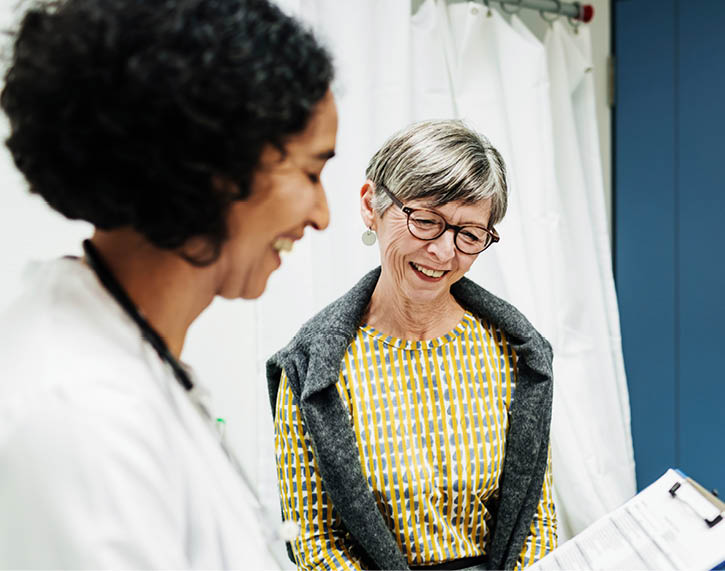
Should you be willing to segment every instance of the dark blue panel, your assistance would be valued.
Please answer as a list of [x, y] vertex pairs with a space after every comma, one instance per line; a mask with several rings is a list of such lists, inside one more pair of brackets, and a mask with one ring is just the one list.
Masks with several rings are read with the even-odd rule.
[[625, 363], [629, 385], [638, 487], [646, 486], [671, 466], [677, 465], [676, 402], [676, 378], [675, 249], [675, 149], [674, 38], [674, 0], [619, 0], [615, 5], [616, 59], [616, 196], [616, 273]]
[[705, 485], [725, 491], [725, 429], [722, 424], [725, 407], [725, 374], [721, 365], [721, 357], [725, 352], [725, 175], [725, 3], [721, 0], [679, 0], [679, 139], [680, 161], [678, 180], [679, 191], [680, 273], [680, 334], [681, 368], [680, 381], [681, 467]]

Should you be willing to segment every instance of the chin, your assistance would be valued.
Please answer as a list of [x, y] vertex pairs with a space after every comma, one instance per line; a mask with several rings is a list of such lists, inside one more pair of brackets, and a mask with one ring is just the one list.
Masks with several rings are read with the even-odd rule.
[[259, 298], [265, 291], [270, 277], [278, 267], [278, 263], [274, 263], [280, 258], [276, 255], [271, 260], [267, 258], [256, 264], [246, 268], [247, 270], [230, 283], [229, 296], [223, 296], [231, 298], [251, 300]]
[[250, 300], [258, 298], [263, 294], [266, 289], [269, 274], [262, 280], [258, 280], [251, 283], [247, 281], [241, 284], [237, 283], [236, 286], [231, 284], [218, 293], [217, 295], [225, 299], [233, 300], [234, 299], [245, 299]]
[[242, 299], [250, 300], [259, 298], [263, 294], [266, 289], [267, 282], [268, 276], [266, 277], [262, 283], [256, 284], [251, 287], [245, 287], [242, 292], [238, 297]]

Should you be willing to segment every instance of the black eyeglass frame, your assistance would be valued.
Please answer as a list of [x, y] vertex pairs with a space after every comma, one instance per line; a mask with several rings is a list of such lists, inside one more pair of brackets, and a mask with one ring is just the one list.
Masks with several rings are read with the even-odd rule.
[[[427, 209], [416, 209], [407, 206], [384, 185], [380, 184], [378, 186], [383, 190], [396, 206], [397, 206], [406, 214], [407, 218], [406, 225], [411, 235], [420, 240], [431, 241], [437, 239], [450, 229], [454, 230], [454, 246], [462, 253], [468, 255], [477, 255], [489, 248], [491, 245], [500, 241], [500, 237], [494, 227], [488, 228], [483, 226], [467, 224], [462, 226], [451, 224], [440, 213]], [[410, 227], [410, 215], [417, 211], [426, 211], [434, 213], [443, 220], [444, 226], [440, 233], [433, 237], [429, 238], [422, 238], [413, 233]], [[490, 238], [490, 241], [480, 250], [476, 252], [466, 252], [459, 247], [457, 241], [460, 231], [468, 227], [472, 227], [483, 230]]]

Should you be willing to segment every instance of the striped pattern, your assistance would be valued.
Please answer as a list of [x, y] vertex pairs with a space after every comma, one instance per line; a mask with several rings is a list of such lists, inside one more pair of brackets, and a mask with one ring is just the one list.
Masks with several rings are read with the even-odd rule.
[[[390, 529], [411, 565], [425, 565], [484, 554], [490, 516], [485, 504], [497, 491], [502, 468], [508, 422], [508, 410], [514, 396], [516, 376], [516, 355], [501, 332], [467, 312], [456, 328], [444, 336], [428, 341], [406, 341], [387, 336], [366, 325], [360, 327], [344, 358], [337, 387], [355, 433], [364, 474]], [[293, 545], [299, 569], [359, 569], [360, 562], [325, 494], [298, 406], [283, 373], [278, 396], [275, 425], [278, 474], [285, 519], [299, 522], [303, 531]], [[551, 471], [549, 467], [530, 535], [520, 556], [519, 567], [532, 564], [556, 545], [556, 522], [551, 491]]]

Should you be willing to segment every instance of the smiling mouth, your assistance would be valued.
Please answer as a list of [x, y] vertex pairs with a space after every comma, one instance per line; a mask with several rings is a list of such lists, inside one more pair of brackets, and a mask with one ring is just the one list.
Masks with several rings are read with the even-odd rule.
[[292, 251], [294, 243], [292, 239], [282, 237], [277, 239], [272, 245], [275, 250], [279, 252], [288, 252]]
[[419, 265], [414, 262], [410, 262], [410, 264], [413, 268], [415, 270], [430, 278], [434, 278], [434, 279], [442, 277], [444, 274], [448, 273], [448, 270], [435, 270], [423, 267]]

